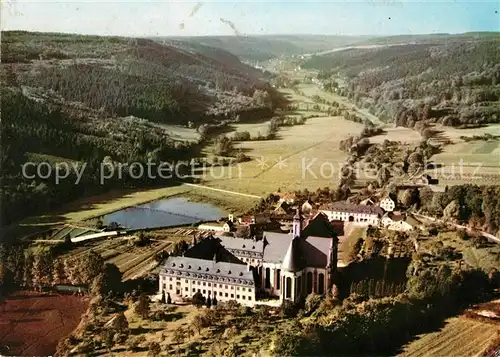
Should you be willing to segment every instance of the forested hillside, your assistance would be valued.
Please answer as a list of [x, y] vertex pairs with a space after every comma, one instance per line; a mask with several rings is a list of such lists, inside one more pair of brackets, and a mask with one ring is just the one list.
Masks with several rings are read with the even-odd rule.
[[441, 35], [425, 37], [421, 40], [408, 38], [409, 43], [401, 44], [403, 38], [386, 39], [386, 44], [391, 41], [399, 43], [374, 48], [352, 49], [313, 57], [303, 64], [304, 68], [320, 70], [318, 77], [328, 89], [350, 97], [359, 105], [367, 108], [374, 114], [386, 121], [396, 121], [399, 125], [412, 127], [417, 120], [428, 120], [452, 126], [475, 125], [500, 121], [500, 36], [492, 34], [470, 34], [457, 36]]
[[[2, 82], [1, 105], [2, 109], [0, 158], [2, 183], [1, 210], [2, 224], [8, 224], [29, 215], [39, 213], [82, 196], [100, 193], [112, 188], [137, 187], [169, 183], [156, 181], [146, 177], [137, 179], [131, 177], [129, 168], [124, 165], [122, 179], [109, 179], [102, 185], [99, 180], [101, 162], [108, 162], [116, 167], [120, 164], [137, 162], [142, 163], [189, 159], [197, 143], [172, 139], [158, 123], [175, 124], [194, 128], [216, 125], [239, 118], [271, 116], [279, 98], [255, 69], [249, 69], [233, 56], [213, 50], [209, 57], [195, 51], [160, 44], [150, 40], [140, 39], [19, 32], [4, 32], [2, 40]], [[49, 161], [54, 168], [57, 163], [87, 165], [79, 184], [75, 185], [75, 174], [56, 184], [54, 171], [46, 178], [25, 179], [20, 166], [27, 161]]]
[[[345, 36], [323, 35], [265, 35], [261, 36], [213, 36], [172, 38], [197, 45], [202, 45], [225, 50], [237, 56], [241, 59], [253, 61], [263, 61], [282, 56], [291, 56], [322, 51], [354, 44], [362, 40], [367, 40], [369, 36]], [[168, 41], [173, 39], [167, 38], [161, 39]]]

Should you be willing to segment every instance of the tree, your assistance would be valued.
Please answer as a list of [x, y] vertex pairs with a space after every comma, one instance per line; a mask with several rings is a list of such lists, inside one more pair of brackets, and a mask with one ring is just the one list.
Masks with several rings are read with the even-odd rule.
[[167, 297], [166, 302], [168, 304], [172, 304], [172, 300], [170, 294], [171, 293], [167, 293]]
[[121, 334], [128, 334], [129, 330], [129, 326], [128, 321], [126, 317], [123, 312], [119, 312], [116, 316], [112, 323], [112, 329], [117, 332]]
[[193, 295], [192, 300], [193, 305], [194, 305], [199, 308], [205, 303], [205, 299], [202, 294], [198, 291]]
[[205, 306], [208, 308], [210, 308], [212, 304], [212, 302], [210, 296], [206, 298]]
[[214, 296], [212, 300], [212, 306], [217, 306], [217, 298]]
[[164, 303], [166, 303], [165, 294], [166, 293], [162, 290], [161, 298], [161, 302]]
[[33, 269], [32, 273], [33, 275], [33, 283], [34, 287], [40, 290], [45, 286], [51, 285], [52, 278], [51, 275], [52, 271], [51, 270], [51, 260], [48, 253], [46, 251], [42, 251], [37, 253], [34, 258]]
[[459, 217], [460, 213], [460, 206], [458, 202], [459, 201], [453, 200], [444, 208], [443, 213], [443, 217], [448, 218], [456, 219]]
[[155, 357], [159, 356], [161, 352], [161, 347], [159, 343], [157, 342], [151, 342], [149, 345], [148, 356]]
[[185, 331], [183, 327], [182, 326], [174, 330], [172, 338], [173, 342], [177, 344], [181, 344], [184, 341], [185, 337]]
[[108, 350], [109, 351], [111, 350], [114, 344], [114, 335], [113, 331], [108, 329], [104, 329], [101, 336], [101, 339], [104, 344]]
[[91, 250], [84, 259], [80, 262], [81, 266], [81, 270], [80, 272], [82, 279], [83, 283], [89, 284], [100, 274], [104, 271], [104, 259], [98, 254], [92, 250]]
[[150, 302], [148, 296], [142, 293], [139, 297], [137, 304], [136, 302], [135, 310], [134, 310], [136, 314], [140, 316], [144, 319], [148, 318], [150, 311]]
[[56, 259], [52, 268], [52, 281], [53, 285], [58, 285], [64, 283], [65, 279], [66, 279], [64, 269], [64, 264], [62, 260], [60, 259]]

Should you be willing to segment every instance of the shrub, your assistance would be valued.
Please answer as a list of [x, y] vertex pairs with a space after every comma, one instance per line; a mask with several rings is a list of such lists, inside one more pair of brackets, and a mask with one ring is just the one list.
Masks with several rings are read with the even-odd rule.
[[305, 304], [305, 313], [309, 314], [313, 312], [319, 307], [322, 300], [322, 296], [313, 292], [306, 297]]

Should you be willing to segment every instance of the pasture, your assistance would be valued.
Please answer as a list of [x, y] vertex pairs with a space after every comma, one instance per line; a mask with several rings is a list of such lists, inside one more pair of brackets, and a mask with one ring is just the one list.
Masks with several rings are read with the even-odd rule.
[[339, 148], [340, 141], [351, 135], [357, 135], [362, 129], [364, 125], [336, 117], [315, 117], [307, 120], [304, 125], [280, 128], [277, 139], [265, 141], [252, 141], [236, 143], [236, 147], [240, 149], [253, 159], [235, 166], [210, 168], [209, 172], [205, 172], [204, 183], [209, 186], [257, 195], [265, 195], [278, 189], [289, 191], [306, 188], [315, 189], [319, 187], [332, 186], [338, 184], [339, 170], [347, 156]]
[[201, 136], [195, 128], [190, 128], [182, 126], [165, 124], [153, 124], [166, 130], [172, 139], [180, 141], [197, 142]]

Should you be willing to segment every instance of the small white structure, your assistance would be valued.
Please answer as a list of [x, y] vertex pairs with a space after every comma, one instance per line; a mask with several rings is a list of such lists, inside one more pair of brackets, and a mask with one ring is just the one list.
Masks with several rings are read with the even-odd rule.
[[383, 227], [388, 228], [386, 229], [393, 230], [403, 232], [407, 232], [419, 227], [418, 222], [414, 219], [410, 217], [403, 215], [396, 214], [389, 212], [383, 216], [381, 222]]
[[204, 224], [199, 225], [198, 228], [200, 230], [210, 231], [219, 232], [231, 232], [232, 226], [230, 223], [226, 222], [222, 223], [218, 223]]
[[390, 196], [386, 196], [385, 198], [380, 201], [379, 206], [386, 212], [393, 212], [396, 206], [396, 203]]

